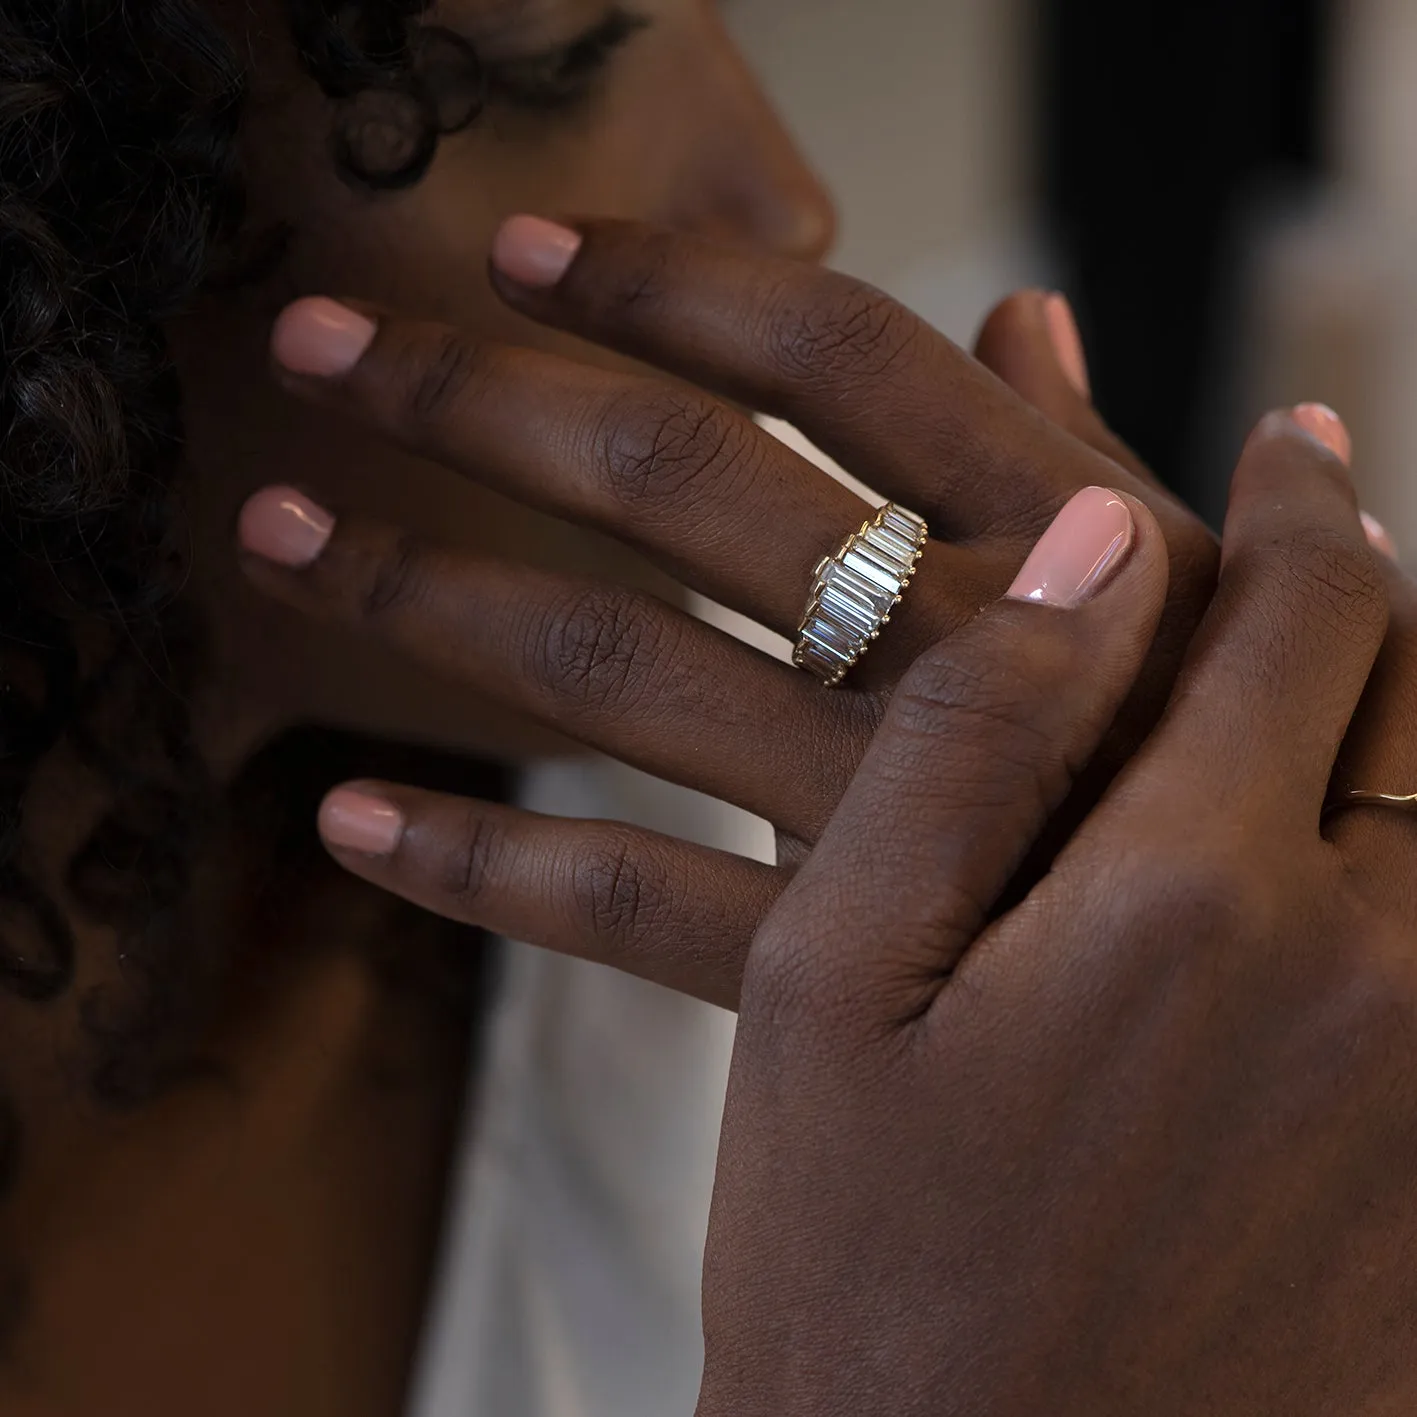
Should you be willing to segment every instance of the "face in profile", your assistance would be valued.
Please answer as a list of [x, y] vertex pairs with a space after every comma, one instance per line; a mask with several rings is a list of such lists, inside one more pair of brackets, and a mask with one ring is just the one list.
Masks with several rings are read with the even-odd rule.
[[[339, 31], [326, 27], [327, 52], [299, 56], [291, 22], [340, 8], [310, 0], [205, 0], [247, 71], [238, 161], [247, 200], [235, 280], [217, 284], [170, 324], [184, 427], [180, 485], [192, 525], [190, 585], [200, 604], [206, 689], [193, 695], [197, 735], [218, 776], [241, 773], [246, 752], [294, 720], [513, 751], [519, 724], [480, 721], [465, 691], [450, 691], [257, 597], [239, 577], [231, 538], [236, 509], [254, 487], [282, 481], [469, 547], [570, 565], [613, 554], [282, 394], [269, 374], [270, 323], [286, 301], [308, 292], [342, 295], [460, 326], [475, 337], [551, 347], [560, 338], [514, 316], [492, 297], [484, 272], [494, 230], [517, 211], [640, 218], [812, 260], [831, 241], [832, 210], [706, 0], [445, 0], [425, 15], [441, 122], [433, 145], [376, 83], [338, 90]], [[259, 1395], [279, 1391], [296, 1412], [396, 1411], [420, 1310], [442, 1178], [440, 1128], [461, 1094], [432, 1086], [369, 1104], [365, 1075], [384, 1077], [391, 1038], [425, 1071], [458, 1082], [462, 1064], [435, 1057], [425, 1016], [384, 999], [354, 956], [358, 941], [381, 921], [339, 881], [336, 890], [283, 900], [269, 978], [235, 1002], [212, 1046], [224, 1065], [221, 1086], [185, 1088], [119, 1121], [72, 1103], [69, 1081], [12, 1084], [27, 1130], [13, 1203], [32, 1287], [17, 1343], [27, 1381], [58, 1400], [50, 1411], [191, 1411], [274, 1410]], [[37, 854], [63, 870], [111, 806], [107, 783], [88, 784], [58, 755], [41, 764], [25, 804]], [[47, 1060], [81, 1031], [66, 1008], [6, 1026], [16, 1056]], [[102, 925], [78, 939], [84, 978], [66, 997], [76, 1008], [128, 964]], [[369, 0], [348, 10], [407, 11], [407, 0]], [[227, 717], [214, 733], [201, 705], [214, 699]]]
[[[210, 547], [196, 568], [211, 600], [221, 603], [231, 682], [280, 684], [288, 702], [247, 716], [347, 721], [357, 699], [360, 728], [468, 741], [493, 749], [534, 747], [523, 725], [473, 713], [404, 673], [370, 671], [366, 649], [358, 677], [339, 651], [254, 598], [230, 568], [229, 535], [236, 508], [256, 486], [284, 481], [479, 551], [644, 580], [644, 572], [595, 541], [368, 439], [325, 413], [295, 404], [276, 390], [267, 371], [270, 321], [287, 301], [305, 293], [353, 296], [410, 316], [454, 324], [480, 337], [555, 349], [600, 362], [611, 357], [523, 320], [495, 300], [484, 273], [493, 235], [504, 218], [519, 212], [637, 219], [807, 259], [820, 259], [833, 238], [832, 204], [769, 104], [711, 0], [445, 0], [427, 13], [425, 62], [444, 132], [428, 146], [407, 111], [378, 91], [332, 100], [298, 58], [287, 0], [212, 0], [226, 29], [254, 56], [241, 140], [248, 204], [243, 244], [276, 253], [252, 278], [209, 298], [172, 332], [184, 393], [190, 462], [195, 470], [199, 540]], [[257, 676], [241, 668], [254, 662], [284, 666]]]

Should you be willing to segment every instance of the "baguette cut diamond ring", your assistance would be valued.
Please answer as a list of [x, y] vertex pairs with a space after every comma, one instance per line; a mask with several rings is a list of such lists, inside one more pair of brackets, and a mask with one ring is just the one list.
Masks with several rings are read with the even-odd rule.
[[909, 585], [928, 538], [928, 526], [919, 516], [890, 502], [815, 568], [810, 598], [800, 627], [793, 658], [795, 665], [816, 675], [828, 688], [838, 686], [881, 632]]

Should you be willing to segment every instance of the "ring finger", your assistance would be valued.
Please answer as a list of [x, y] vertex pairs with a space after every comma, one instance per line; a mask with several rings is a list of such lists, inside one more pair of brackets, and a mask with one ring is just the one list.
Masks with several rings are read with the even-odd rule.
[[[272, 348], [286, 385], [325, 404], [352, 412], [408, 449], [553, 515], [602, 530], [643, 551], [687, 586], [786, 635], [794, 632], [803, 612], [814, 566], [866, 520], [873, 507], [713, 396], [658, 378], [614, 373], [527, 350], [477, 344], [453, 329], [364, 314], [323, 298], [301, 300], [284, 312], [274, 332]], [[936, 541], [930, 544], [898, 627], [870, 661], [875, 675], [905, 667], [920, 649], [974, 614], [1017, 568], [1028, 548], [1024, 539], [999, 567], [986, 568], [979, 554]]]
[[[647, 594], [437, 547], [383, 524], [352, 516], [335, 517], [292, 488], [270, 488], [256, 494], [242, 511], [239, 532], [246, 570], [263, 589], [298, 608], [356, 627], [447, 678], [468, 684], [605, 753], [667, 780], [708, 793], [754, 813], [791, 835], [812, 840], [836, 803], [879, 717], [880, 703], [870, 694], [827, 695], [813, 680]], [[811, 772], [790, 769], [810, 761]]]

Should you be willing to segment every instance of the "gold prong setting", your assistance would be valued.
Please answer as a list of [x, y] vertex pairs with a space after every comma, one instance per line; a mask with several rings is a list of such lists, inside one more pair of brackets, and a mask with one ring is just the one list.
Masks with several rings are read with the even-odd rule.
[[799, 629], [793, 660], [798, 667], [814, 674], [828, 687], [838, 687], [890, 620], [912, 579], [928, 538], [928, 526], [917, 514], [888, 502], [832, 555], [823, 559], [815, 569], [810, 597]]

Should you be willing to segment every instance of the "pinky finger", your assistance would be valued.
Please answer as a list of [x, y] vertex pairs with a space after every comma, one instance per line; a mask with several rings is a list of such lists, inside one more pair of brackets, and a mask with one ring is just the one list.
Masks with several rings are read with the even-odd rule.
[[326, 846], [345, 869], [439, 915], [568, 955], [597, 961], [719, 1006], [736, 1010], [747, 948], [759, 923], [786, 884], [787, 872], [742, 858], [618, 823], [545, 817], [510, 807], [383, 783], [363, 782], [337, 787], [323, 802], [318, 826]]

